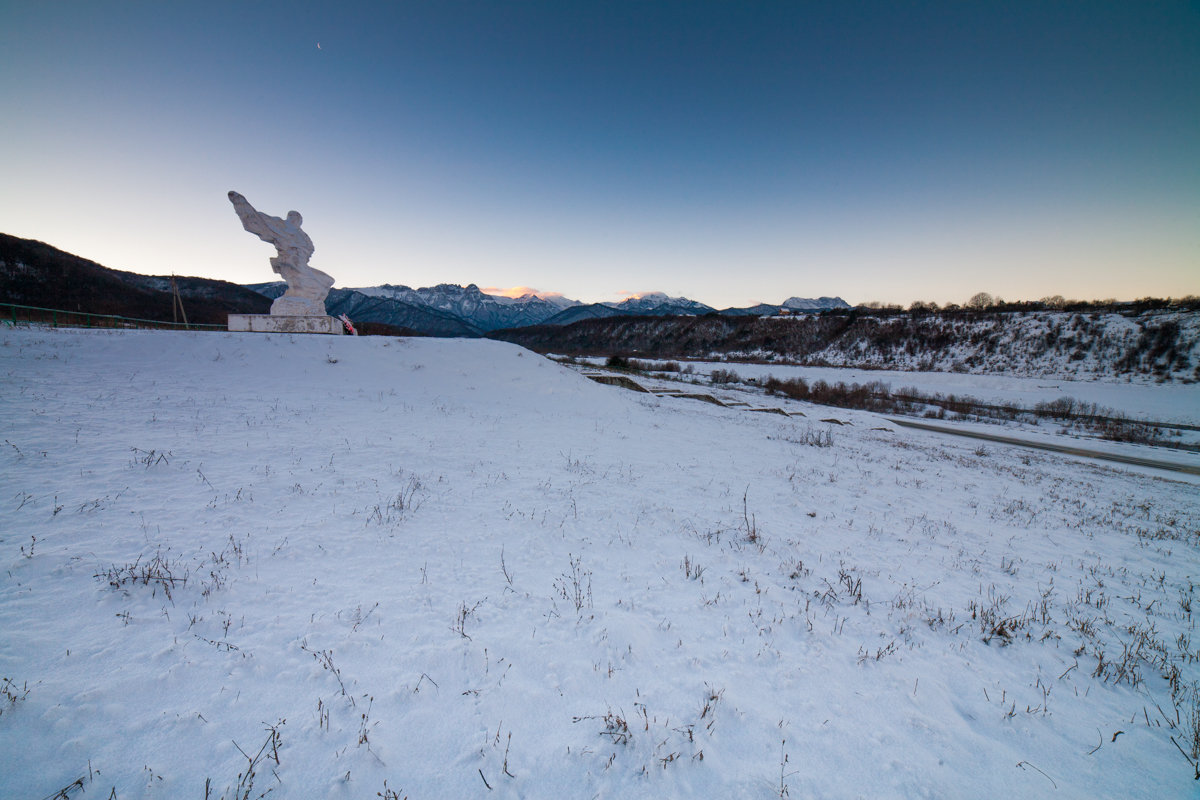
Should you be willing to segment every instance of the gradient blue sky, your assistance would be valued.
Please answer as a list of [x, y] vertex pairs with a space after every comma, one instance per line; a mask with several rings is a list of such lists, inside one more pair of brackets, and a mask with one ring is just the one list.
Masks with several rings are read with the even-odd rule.
[[225, 195], [232, 188], [277, 217], [299, 209], [317, 249], [312, 261], [340, 285], [475, 283], [483, 287], [528, 286], [591, 302], [654, 289], [724, 307], [837, 294], [852, 302], [962, 302], [979, 290], [1012, 299], [1162, 296], [1200, 293], [1200, 5], [1194, 2], [540, 2], [42, 2], [0, 0], [0, 232], [41, 240], [117, 269], [214, 277], [245, 283], [271, 280], [270, 247], [242, 230]]

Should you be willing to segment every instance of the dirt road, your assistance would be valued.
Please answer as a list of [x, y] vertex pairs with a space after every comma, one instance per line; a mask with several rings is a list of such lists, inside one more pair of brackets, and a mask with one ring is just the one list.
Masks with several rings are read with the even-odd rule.
[[899, 418], [889, 417], [889, 421], [896, 425], [975, 439], [1079, 456], [1196, 475], [1200, 475], [1200, 467], [1140, 457], [1023, 439], [955, 428]]

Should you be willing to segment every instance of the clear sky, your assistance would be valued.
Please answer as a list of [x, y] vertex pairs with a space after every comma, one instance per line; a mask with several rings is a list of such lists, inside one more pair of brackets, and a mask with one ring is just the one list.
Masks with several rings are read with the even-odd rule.
[[244, 283], [272, 280], [270, 247], [242, 230], [225, 193], [235, 188], [267, 214], [299, 210], [317, 249], [312, 262], [346, 286], [450, 283], [531, 287], [590, 302], [657, 290], [723, 307], [833, 294], [853, 302], [962, 302], [978, 290], [1017, 300], [1056, 294], [1083, 299], [1200, 294], [1200, 5], [1195, 2], [752, 2], [571, 1], [519, 2], [144, 2], [0, 0], [0, 232], [43, 241], [114, 268], [213, 277]]

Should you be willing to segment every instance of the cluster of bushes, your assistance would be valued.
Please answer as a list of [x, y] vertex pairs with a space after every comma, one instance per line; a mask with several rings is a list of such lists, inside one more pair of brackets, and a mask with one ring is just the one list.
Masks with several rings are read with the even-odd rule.
[[1169, 320], [1155, 326], [1148, 326], [1143, 329], [1136, 344], [1124, 354], [1118, 363], [1118, 369], [1133, 371], [1146, 364], [1155, 374], [1165, 375], [1172, 369], [1185, 370], [1190, 364], [1190, 346], [1181, 336], [1181, 331], [1177, 322]]
[[1087, 403], [1068, 396], [1064, 396], [1051, 401], [1038, 402], [1033, 409], [1041, 416], [1058, 419], [1091, 418], [1102, 416], [1109, 409], [1103, 409], [1095, 403]]
[[1169, 439], [1160, 426], [1116, 416], [1116, 411], [1064, 396], [1053, 401], [1039, 403], [1031, 409], [1017, 406], [987, 404], [973, 398], [922, 393], [912, 387], [893, 392], [887, 384], [878, 381], [864, 384], [838, 382], [832, 384], [820, 380], [810, 383], [801, 378], [782, 380], [770, 376], [763, 385], [769, 394], [780, 394], [793, 399], [824, 405], [865, 410], [881, 413], [917, 414], [936, 419], [954, 418], [980, 420], [1024, 420], [1033, 422], [1048, 418], [1071, 424], [1107, 440], [1181, 447], [1178, 443]]
[[[1014, 405], [987, 404], [973, 397], [924, 393], [910, 386], [894, 392], [888, 384], [877, 381], [865, 383], [828, 382], [821, 380], [810, 382], [802, 378], [781, 379], [770, 376], [761, 384], [766, 393], [821, 405], [940, 419], [966, 419], [982, 421], [1023, 421], [1055, 420], [1109, 440], [1183, 447], [1158, 425], [1118, 417], [1117, 411], [1065, 396], [1027, 408]], [[678, 362], [653, 362], [612, 355], [605, 363], [609, 368], [646, 372], [693, 372], [692, 365], [681, 366]], [[745, 382], [735, 370], [715, 368], [708, 377], [713, 385], [727, 385]]]
[[770, 376], [763, 385], [768, 394], [780, 394], [790, 398], [823, 405], [895, 413], [909, 413], [915, 410], [914, 404], [892, 395], [887, 384], [880, 382], [872, 382], [865, 384], [838, 382], [832, 384], [820, 379], [811, 383], [802, 378], [780, 380]]
[[690, 374], [694, 372], [693, 366], [689, 364], [685, 366], [676, 361], [655, 362], [615, 355], [607, 358], [606, 363], [607, 368], [641, 372], [656, 372]]

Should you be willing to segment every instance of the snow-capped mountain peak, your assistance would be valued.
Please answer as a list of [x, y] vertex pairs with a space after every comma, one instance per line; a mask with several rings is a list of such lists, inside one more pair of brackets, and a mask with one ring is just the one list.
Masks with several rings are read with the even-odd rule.
[[850, 308], [849, 304], [840, 297], [827, 297], [823, 296], [815, 299], [795, 297], [790, 297], [781, 304], [783, 308], [794, 310], [813, 311], [840, 308]]
[[[354, 305], [353, 314], [370, 314], [369, 320], [408, 327], [432, 313], [437, 316], [438, 335], [461, 335], [447, 332], [443, 323], [447, 320], [459, 320], [470, 331], [480, 332], [542, 324], [561, 325], [585, 319], [618, 315], [649, 316], [699, 316], [716, 312], [713, 307], [682, 296], [673, 296], [661, 291], [639, 293], [620, 300], [586, 305], [553, 292], [541, 292], [524, 287], [482, 289], [473, 282], [465, 286], [443, 283], [435, 286], [415, 289], [405, 285], [391, 284], [341, 290], [382, 301], [365, 308], [360, 304]], [[738, 315], [750, 314], [767, 315], [782, 309], [793, 311], [816, 311], [833, 308], [849, 308], [848, 304], [839, 297], [810, 299], [791, 297], [779, 306], [764, 304], [747, 309], [727, 309], [719, 313]], [[278, 283], [251, 287], [273, 297], [283, 292], [284, 284]]]
[[387, 284], [356, 289], [361, 294], [395, 300], [452, 314], [484, 331], [538, 324], [578, 302], [564, 298], [547, 299], [531, 293], [518, 297], [512, 297], [485, 293], [474, 282], [465, 286], [445, 283], [414, 290], [407, 286]]
[[711, 312], [715, 310], [711, 307], [684, 297], [672, 297], [663, 292], [654, 291], [637, 294], [617, 303], [604, 303], [609, 307], [627, 313], [643, 314], [652, 313], [679, 315], [697, 315]]

